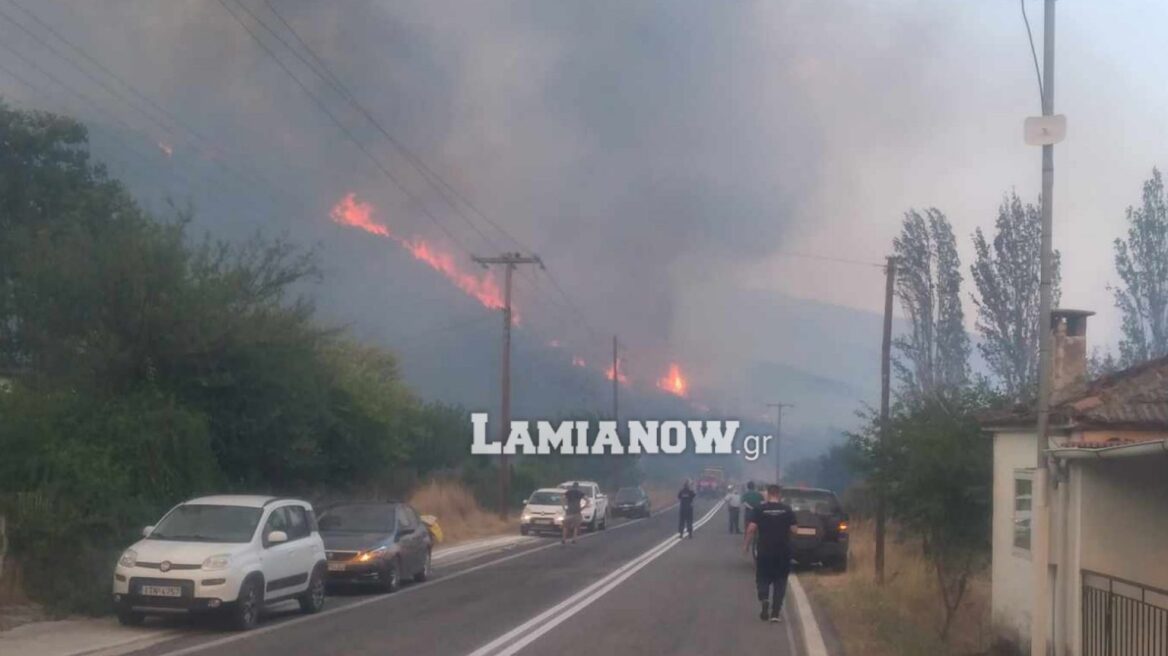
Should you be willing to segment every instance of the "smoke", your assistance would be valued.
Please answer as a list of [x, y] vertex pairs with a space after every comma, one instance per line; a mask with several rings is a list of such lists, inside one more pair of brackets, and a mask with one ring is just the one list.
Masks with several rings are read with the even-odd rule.
[[[851, 185], [871, 189], [864, 166], [894, 145], [927, 144], [931, 128], [957, 99], [933, 99], [927, 86], [937, 74], [929, 59], [950, 35], [951, 11], [934, 2], [771, 2], [687, 0], [478, 3], [444, 0], [332, 3], [272, 0], [279, 10], [383, 125], [519, 241], [541, 255], [575, 309], [540, 274], [516, 278], [526, 329], [564, 342], [569, 356], [600, 364], [608, 335], [616, 331], [628, 349], [628, 375], [651, 386], [679, 361], [695, 391], [732, 378], [729, 371], [754, 358], [783, 359], [783, 348], [766, 342], [766, 331], [746, 331], [758, 340], [729, 350], [716, 347], [728, 321], [749, 321], [754, 307], [730, 308], [692, 298], [695, 288], [713, 300], [759, 286], [757, 274], [776, 250], [837, 220], [840, 210], [864, 207]], [[126, 0], [116, 3], [22, 2], [216, 144], [222, 161], [259, 171], [269, 185], [231, 179], [185, 130], [173, 135], [96, 91], [104, 103], [169, 151], [159, 160], [213, 176], [212, 190], [194, 197], [202, 224], [229, 237], [262, 228], [321, 245], [331, 272], [320, 302], [329, 315], [389, 342], [474, 313], [474, 304], [386, 241], [331, 224], [328, 211], [347, 192], [374, 203], [397, 234], [419, 235], [453, 253], [490, 254], [516, 244], [461, 204], [458, 211], [364, 120], [230, 1], [231, 5], [399, 180], [383, 177], [217, 2]], [[72, 85], [90, 82], [43, 52], [41, 58]], [[37, 44], [4, 22], [0, 37], [35, 52]], [[109, 127], [97, 109], [61, 100], [61, 107]], [[243, 3], [277, 30], [281, 26], [260, 0]], [[859, 145], [873, 155], [854, 164], [845, 154]], [[26, 94], [4, 79], [6, 95]]]

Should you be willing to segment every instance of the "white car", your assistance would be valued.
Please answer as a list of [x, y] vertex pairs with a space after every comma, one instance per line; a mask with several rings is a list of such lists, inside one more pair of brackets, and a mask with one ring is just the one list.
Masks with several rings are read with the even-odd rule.
[[520, 534], [525, 535], [531, 533], [552, 532], [561, 533], [565, 512], [564, 490], [559, 488], [544, 488], [534, 491], [524, 503], [524, 508], [521, 515]]
[[558, 485], [560, 489], [566, 490], [578, 483], [588, 502], [582, 510], [582, 520], [584, 525], [588, 530], [593, 531], [599, 529], [604, 531], [607, 527], [607, 521], [609, 514], [608, 500], [606, 495], [602, 492], [599, 484], [595, 482], [579, 480], [580, 481], [567, 481]]
[[228, 612], [234, 626], [242, 631], [256, 626], [263, 606], [279, 600], [298, 599], [302, 612], [315, 613], [324, 606], [326, 566], [325, 552], [311, 504], [301, 500], [268, 496], [226, 495], [194, 499], [175, 506], [154, 526], [145, 527], [142, 539], [123, 552], [114, 571], [113, 596], [118, 619], [123, 625], [140, 625], [145, 615], [206, 611]]

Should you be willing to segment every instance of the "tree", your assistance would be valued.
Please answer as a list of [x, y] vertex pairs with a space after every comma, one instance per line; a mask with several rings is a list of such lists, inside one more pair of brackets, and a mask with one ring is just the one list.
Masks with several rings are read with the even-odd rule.
[[978, 412], [1001, 401], [986, 386], [970, 385], [946, 394], [899, 401], [893, 410], [886, 442], [880, 442], [878, 415], [870, 414], [863, 430], [850, 436], [851, 446], [859, 456], [859, 469], [867, 474], [869, 482], [885, 488], [891, 517], [908, 533], [921, 539], [923, 553], [935, 573], [944, 613], [940, 637], [945, 640], [966, 593], [972, 576], [988, 562], [992, 508], [992, 444], [984, 437], [977, 417]]
[[1114, 241], [1116, 270], [1122, 281], [1122, 286], [1112, 288], [1116, 305], [1122, 313], [1122, 337], [1119, 345], [1121, 362], [1125, 367], [1168, 354], [1168, 203], [1160, 170], [1153, 168], [1152, 177], [1143, 184], [1142, 207], [1128, 207], [1126, 213], [1128, 228], [1126, 241], [1118, 238]]
[[895, 365], [902, 388], [902, 394], [915, 398], [951, 392], [963, 386], [968, 380], [969, 338], [964, 329], [960, 293], [961, 282], [960, 263], [952, 228], [944, 214], [936, 208], [928, 208], [923, 214], [915, 210], [906, 212], [900, 235], [894, 239], [894, 250], [898, 263], [895, 293], [911, 323], [909, 335], [898, 337], [895, 344], [898, 354]]
[[[977, 327], [982, 336], [978, 349], [1007, 396], [1018, 403], [1032, 398], [1036, 394], [1038, 359], [1041, 233], [1041, 213], [1039, 207], [1029, 203], [1023, 204], [1015, 192], [1011, 192], [1004, 197], [999, 208], [992, 245], [987, 240], [980, 227], [974, 233], [975, 260], [970, 271], [978, 292], [972, 298], [978, 309]], [[1057, 307], [1060, 294], [1060, 274], [1059, 257], [1056, 251], [1053, 262], [1053, 305]]]

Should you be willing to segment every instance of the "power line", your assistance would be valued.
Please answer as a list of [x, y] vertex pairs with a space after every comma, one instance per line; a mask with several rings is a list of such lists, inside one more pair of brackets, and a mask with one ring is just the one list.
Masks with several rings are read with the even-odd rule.
[[[314, 103], [321, 111], [406, 197], [413, 204], [459, 248], [469, 254], [470, 250], [455, 236], [453, 232], [433, 215], [420, 201], [340, 120], [327, 106], [322, 99], [313, 92], [309, 88], [275, 53], [245, 21], [229, 7], [226, 0], [217, 1], [248, 34], [257, 45], [280, 67]], [[236, 0], [237, 6], [243, 6]]]
[[1031, 28], [1026, 11], [1025, 0], [1020, 0], [1021, 11], [1027, 33], [1036, 75], [1040, 96], [1040, 100], [1045, 97], [1043, 81], [1038, 61], [1035, 47]]

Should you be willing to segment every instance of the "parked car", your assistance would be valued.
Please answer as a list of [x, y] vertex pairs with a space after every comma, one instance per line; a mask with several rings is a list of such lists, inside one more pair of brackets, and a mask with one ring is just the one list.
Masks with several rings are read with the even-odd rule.
[[312, 506], [307, 501], [266, 496], [226, 495], [197, 498], [175, 506], [155, 525], [144, 528], [142, 539], [123, 552], [116, 565], [113, 583], [113, 600], [119, 621], [125, 625], [139, 625], [146, 615], [180, 612], [218, 611], [227, 613], [236, 629], [245, 630], [256, 626], [264, 605], [286, 599], [298, 599], [302, 612], [315, 613], [324, 606], [326, 565], [324, 546], [317, 529]]
[[321, 514], [319, 523], [327, 558], [327, 580], [331, 583], [352, 583], [371, 584], [386, 592], [394, 592], [399, 588], [403, 578], [411, 578], [419, 583], [430, 576], [432, 548], [435, 539], [429, 526], [410, 505], [403, 503], [380, 503], [349, 503], [332, 506]]
[[797, 522], [795, 533], [791, 538], [792, 556], [796, 562], [804, 565], [818, 563], [839, 572], [846, 571], [848, 564], [848, 517], [834, 492], [824, 489], [796, 487], [783, 487], [781, 500], [794, 510]]
[[524, 507], [521, 517], [520, 532], [523, 536], [532, 533], [552, 532], [561, 533], [565, 510], [564, 490], [560, 488], [544, 488], [534, 491], [524, 503]]
[[557, 486], [563, 489], [567, 489], [578, 483], [589, 503], [583, 508], [582, 519], [584, 526], [590, 531], [607, 529], [607, 519], [609, 515], [608, 497], [602, 492], [598, 483], [591, 481], [567, 481]]
[[649, 517], [651, 513], [650, 500], [645, 491], [640, 486], [620, 488], [615, 495], [611, 513], [612, 517]]

